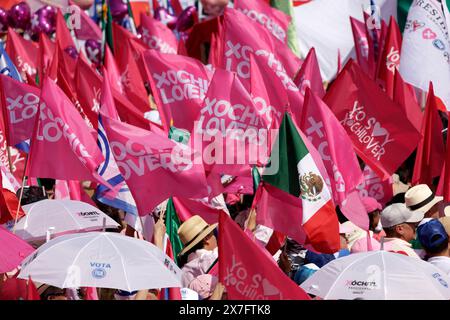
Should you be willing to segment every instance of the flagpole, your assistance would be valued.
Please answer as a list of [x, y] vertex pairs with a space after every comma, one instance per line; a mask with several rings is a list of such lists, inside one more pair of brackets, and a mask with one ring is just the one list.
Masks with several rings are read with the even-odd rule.
[[18, 219], [18, 213], [20, 208], [20, 204], [23, 196], [23, 192], [25, 184], [26, 174], [28, 166], [29, 154], [31, 150], [30, 149], [26, 156], [24, 170], [22, 177], [22, 185], [20, 195], [18, 201], [18, 205], [16, 211], [15, 220], [12, 232], [14, 235]]

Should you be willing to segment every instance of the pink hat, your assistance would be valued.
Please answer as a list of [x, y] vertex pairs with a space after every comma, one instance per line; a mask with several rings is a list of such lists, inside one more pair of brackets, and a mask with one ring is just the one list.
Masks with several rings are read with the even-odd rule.
[[378, 210], [382, 210], [382, 205], [375, 199], [371, 197], [362, 197], [361, 200], [365, 208], [367, 213], [373, 212], [374, 211], [378, 209]]
[[[367, 237], [366, 237], [359, 239], [354, 242], [351, 248], [351, 253], [367, 252], [368, 250]], [[381, 244], [375, 239], [371, 237], [370, 239], [372, 248], [372, 251], [376, 251], [381, 249]]]
[[191, 281], [188, 287], [188, 288], [197, 292], [200, 298], [201, 299], [205, 299], [209, 298], [212, 294], [216, 286], [218, 281], [217, 277], [213, 276], [209, 274], [202, 274]]

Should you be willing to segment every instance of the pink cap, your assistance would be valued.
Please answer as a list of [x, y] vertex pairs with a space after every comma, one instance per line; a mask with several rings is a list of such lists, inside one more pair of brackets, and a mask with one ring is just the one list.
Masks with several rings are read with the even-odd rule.
[[378, 209], [378, 210], [382, 210], [382, 205], [375, 199], [371, 197], [362, 197], [361, 200], [365, 208], [367, 213], [373, 212], [374, 211]]

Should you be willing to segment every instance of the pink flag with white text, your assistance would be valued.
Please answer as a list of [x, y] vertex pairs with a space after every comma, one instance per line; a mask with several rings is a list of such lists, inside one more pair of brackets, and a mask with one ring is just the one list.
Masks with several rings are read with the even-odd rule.
[[40, 106], [40, 118], [36, 121], [37, 125], [33, 134], [30, 153], [30, 176], [37, 177], [44, 177], [65, 180], [92, 180], [96, 175], [96, 169], [104, 159], [94, 137], [95, 133], [86, 124], [74, 106], [69, 99], [55, 83], [50, 78], [44, 79], [41, 97], [43, 102]]
[[233, 300], [237, 299], [242, 300], [310, 300], [308, 294], [302, 289], [283, 272], [263, 250], [266, 250], [253, 242], [227, 214], [221, 212], [219, 220], [219, 277], [220, 281], [226, 288], [229, 299]]
[[264, 61], [276, 74], [280, 78], [284, 84], [290, 81], [298, 70], [301, 64], [301, 60], [293, 54], [289, 47], [285, 44], [281, 43], [271, 35], [269, 31], [240, 12], [234, 9], [226, 8], [224, 15], [223, 46], [223, 54], [220, 66], [226, 70], [236, 72], [241, 80], [250, 78], [250, 52], [264, 60]]
[[163, 124], [168, 129], [172, 121], [173, 126], [191, 131], [200, 111], [212, 74], [201, 62], [193, 58], [177, 55], [160, 53], [154, 50], [149, 50], [144, 53], [144, 58], [147, 75], [151, 85], [153, 94], [160, 113]]
[[152, 211], [157, 205], [172, 196], [178, 196], [190, 198], [202, 198], [208, 196], [207, 184], [202, 161], [197, 153], [192, 152], [187, 146], [176, 143], [168, 138], [134, 126], [114, 120], [102, 115], [102, 120], [114, 157], [122, 175], [130, 189], [137, 206], [140, 215], [145, 215]]
[[10, 146], [14, 146], [28, 139], [32, 136], [36, 115], [38, 113], [40, 100], [40, 92], [41, 90], [35, 87], [18, 81], [8, 76], [0, 75], [2, 102], [2, 109], [4, 113], [5, 127], [6, 138]]
[[177, 54], [178, 43], [174, 33], [163, 23], [141, 12], [141, 24], [140, 28], [141, 28], [142, 39], [144, 43], [146, 43], [149, 48], [156, 50], [163, 53]]
[[[242, 175], [244, 171], [250, 172], [248, 165], [265, 164], [270, 152], [270, 147], [267, 142], [268, 133], [267, 129], [272, 118], [272, 111], [265, 108], [257, 109], [250, 94], [246, 91], [236, 74], [222, 69], [216, 69], [192, 134], [190, 142], [193, 148], [201, 150], [204, 155], [204, 162], [207, 169], [215, 172], [233, 175]], [[214, 153], [209, 151], [214, 149]]]
[[291, 17], [283, 12], [270, 6], [266, 1], [262, 0], [234, 0], [234, 8], [240, 11], [248, 17], [254, 21], [260, 24], [269, 31], [272, 36], [279, 40], [283, 43], [287, 43], [288, 38], [287, 33], [288, 28], [291, 21]]
[[351, 140], [342, 126], [329, 108], [317, 95], [308, 88], [306, 88], [305, 103], [303, 107], [302, 118], [300, 128], [307, 136], [314, 146], [320, 153], [329, 177], [334, 200], [336, 204], [341, 205], [350, 193], [363, 181], [363, 176], [357, 158], [353, 149]]

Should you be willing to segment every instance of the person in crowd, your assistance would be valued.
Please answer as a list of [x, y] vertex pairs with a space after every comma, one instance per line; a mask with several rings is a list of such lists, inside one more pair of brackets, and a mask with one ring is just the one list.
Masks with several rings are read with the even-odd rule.
[[411, 211], [405, 204], [395, 203], [385, 208], [381, 214], [381, 223], [386, 234], [386, 238], [384, 238], [384, 249], [391, 251], [405, 254], [411, 257], [420, 258], [416, 252], [413, 249], [410, 242], [415, 239], [417, 226], [424, 217], [424, 213], [420, 211]]
[[214, 276], [209, 274], [201, 274], [193, 280], [189, 284], [188, 288], [197, 292], [199, 296], [199, 300], [209, 300], [211, 297], [215, 289], [218, 282], [218, 278]]
[[375, 198], [371, 197], [362, 197], [361, 200], [364, 206], [369, 218], [369, 230], [375, 233], [380, 233], [382, 230], [382, 228], [380, 220], [380, 215], [382, 208], [382, 206]]
[[450, 268], [449, 245], [449, 238], [444, 226], [438, 219], [424, 219], [418, 227], [417, 230], [418, 238], [426, 252], [426, 260], [450, 276]]
[[218, 249], [216, 236], [213, 234], [218, 224], [217, 223], [210, 225], [202, 218], [198, 215], [195, 215], [182, 223], [178, 230], [178, 234], [184, 247], [179, 255], [183, 272], [182, 279], [182, 287], [188, 287], [192, 280], [201, 275], [206, 274], [218, 257]]
[[41, 298], [41, 300], [68, 300], [67, 295], [66, 289], [63, 289], [52, 286], [47, 285], [43, 285], [38, 288], [38, 292]]
[[318, 270], [320, 269], [318, 266], [312, 263], [311, 263], [303, 265], [299, 268], [295, 274], [294, 279], [295, 282], [299, 285], [300, 285], [310, 277]]
[[444, 217], [439, 218], [440, 223], [441, 222], [445, 229], [450, 239], [450, 216], [446, 216]]
[[413, 211], [419, 211], [424, 213], [424, 218], [439, 218], [439, 207], [442, 202], [443, 197], [435, 195], [428, 185], [424, 184], [419, 184], [409, 189], [405, 194], [405, 203], [408, 208]]

